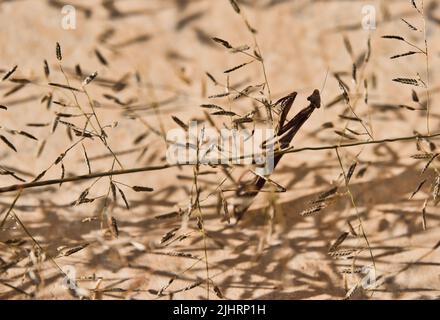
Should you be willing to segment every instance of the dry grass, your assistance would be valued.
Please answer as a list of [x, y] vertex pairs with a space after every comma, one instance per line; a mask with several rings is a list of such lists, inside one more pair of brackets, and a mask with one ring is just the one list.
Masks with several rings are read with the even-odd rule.
[[[105, 1], [99, 6], [78, 2], [78, 30], [46, 33], [35, 51], [12, 39], [11, 51], [0, 52], [1, 68], [0, 139], [0, 296], [5, 299], [43, 298], [120, 299], [198, 298], [202, 299], [415, 298], [437, 296], [438, 221], [437, 205], [440, 200], [440, 173], [437, 167], [438, 114], [435, 105], [438, 90], [434, 73], [437, 67], [436, 44], [430, 41], [438, 31], [436, 1], [376, 1], [378, 30], [366, 31], [360, 26], [362, 3], [298, 1], [154, 1], [132, 1]], [[189, 134], [193, 122], [216, 129], [253, 131], [264, 126], [274, 129], [275, 139], [263, 143], [274, 147], [274, 173], [261, 176], [256, 165], [234, 164], [235, 155], [216, 149], [223, 164], [167, 163], [165, 155], [170, 144], [166, 132], [177, 127]], [[26, 5], [35, 6], [34, 11], [54, 15], [65, 4], [59, 0], [36, 3], [0, 2], [0, 8], [27, 17]], [[206, 143], [199, 134], [194, 141], [180, 146], [195, 150], [198, 160]], [[363, 282], [366, 269], [376, 273], [377, 287], [367, 289]], [[359, 13], [359, 22], [340, 12], [339, 7], [347, 7], [347, 13]], [[313, 15], [334, 17], [319, 25]], [[26, 36], [35, 32], [16, 26]], [[59, 18], [40, 18], [53, 24]], [[145, 16], [157, 21], [144, 25]], [[241, 161], [255, 155], [239, 155]]]

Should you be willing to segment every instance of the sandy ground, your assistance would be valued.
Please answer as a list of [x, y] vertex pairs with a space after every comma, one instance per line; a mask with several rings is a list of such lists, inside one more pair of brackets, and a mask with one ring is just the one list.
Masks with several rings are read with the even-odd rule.
[[[411, 158], [417, 151], [415, 141], [342, 148], [339, 152], [346, 171], [357, 157], [359, 163], [350, 182], [350, 189], [356, 209], [348, 195], [341, 195], [319, 214], [304, 218], [299, 214], [310, 206], [310, 201], [339, 182], [341, 170], [334, 150], [307, 151], [285, 155], [271, 178], [286, 188], [288, 192], [276, 194], [274, 210], [264, 210], [275, 195], [262, 192], [239, 224], [227, 224], [217, 212], [217, 195], [210, 195], [225, 177], [220, 169], [201, 168], [216, 173], [200, 177], [204, 227], [209, 237], [202, 237], [193, 218], [176, 235], [188, 235], [184, 240], [161, 244], [160, 240], [168, 231], [187, 223], [180, 218], [156, 219], [158, 215], [188, 208], [192, 190], [193, 168], [185, 167], [120, 176], [116, 180], [130, 186], [137, 185], [153, 187], [155, 192], [137, 193], [121, 185], [130, 205], [127, 211], [120, 195], [107, 212], [118, 222], [119, 238], [111, 237], [104, 222], [83, 220], [100, 214], [102, 199], [89, 204], [71, 205], [93, 181], [50, 186], [24, 191], [13, 208], [29, 234], [14, 220], [8, 219], [0, 232], [0, 298], [5, 299], [75, 299], [63, 285], [62, 270], [75, 270], [79, 287], [95, 290], [92, 298], [186, 299], [219, 299], [219, 290], [225, 299], [341, 299], [364, 275], [343, 274], [343, 269], [375, 270], [377, 283], [373, 290], [358, 289], [352, 294], [355, 299], [399, 299], [436, 298], [439, 294], [439, 210], [429, 201], [426, 211], [426, 231], [422, 225], [422, 208], [435, 178], [435, 161], [422, 176], [423, 162]], [[229, 53], [209, 39], [216, 36], [236, 45], [253, 45], [252, 37], [226, 0], [134, 0], [114, 1], [116, 10], [105, 9], [101, 1], [69, 1], [78, 9], [76, 30], [61, 29], [61, 1], [24, 0], [0, 2], [0, 68], [3, 74], [16, 64], [15, 79], [33, 79], [31, 83], [15, 93], [7, 93], [18, 84], [7, 80], [0, 83], [0, 104], [8, 107], [7, 111], [1, 110], [0, 127], [27, 131], [38, 138], [38, 143], [22, 136], [5, 134], [18, 149], [17, 153], [0, 143], [0, 164], [28, 181], [50, 167], [43, 180], [61, 177], [60, 165], [49, 166], [71, 143], [62, 124], [53, 135], [50, 131], [57, 111], [79, 114], [79, 110], [53, 104], [48, 111], [41, 99], [52, 91], [56, 100], [74, 104], [71, 92], [47, 86], [42, 63], [47, 58], [51, 71], [49, 82], [66, 83], [55, 56], [55, 42], [61, 43], [63, 55], [62, 65], [73, 86], [81, 85], [73, 69], [79, 63], [85, 75], [98, 71], [98, 79], [88, 89], [101, 123], [113, 127], [107, 129], [109, 147], [115, 152], [124, 168], [164, 164], [165, 141], [154, 132], [176, 128], [172, 114], [185, 121], [204, 118], [200, 104], [213, 102], [207, 96], [224, 92], [205, 76], [208, 71], [220, 81], [225, 81], [224, 70], [249, 60], [246, 56]], [[365, 121], [375, 140], [426, 133], [426, 112], [396, 107], [400, 105], [417, 106], [411, 99], [411, 87], [392, 82], [392, 78], [426, 76], [425, 58], [420, 54], [392, 61], [389, 57], [412, 49], [401, 42], [382, 39], [382, 35], [395, 34], [423, 46], [423, 33], [411, 31], [399, 18], [403, 18], [422, 29], [423, 23], [408, 1], [241, 1], [241, 8], [258, 32], [257, 38], [263, 54], [273, 100], [295, 91], [300, 93], [291, 114], [308, 105], [306, 99], [316, 87], [321, 90], [324, 106], [342, 93], [333, 73], [346, 72], [343, 78], [352, 89], [357, 114]], [[317, 110], [292, 142], [295, 148], [335, 144], [342, 139], [333, 131], [343, 128], [346, 122], [338, 116], [348, 107], [341, 102], [333, 106]], [[430, 43], [431, 133], [438, 131], [437, 94], [439, 60], [437, 10], [426, 24]], [[344, 45], [344, 36], [351, 42], [354, 60], [367, 51], [367, 41], [371, 37], [371, 58], [366, 68], [358, 71], [369, 82], [369, 104], [363, 102], [363, 84], [360, 80], [358, 96], [351, 76], [353, 60]], [[350, 231], [348, 221], [358, 230], [360, 218], [371, 250], [367, 249], [364, 237], [350, 234], [340, 248], [361, 250], [355, 259], [336, 259], [328, 254], [329, 248], [342, 233]], [[101, 142], [89, 139], [84, 142], [93, 172], [111, 170], [113, 159]], [[265, 82], [259, 64], [253, 63], [230, 75], [230, 84], [240, 89]], [[64, 158], [65, 176], [87, 173], [82, 146], [78, 145]], [[378, 29], [369, 32], [361, 28], [362, 7], [372, 3], [377, 11]], [[109, 179], [103, 177], [90, 190], [90, 197], [99, 197], [108, 193]], [[115, 102], [104, 97], [106, 93], [135, 105], [136, 118]], [[61, 246], [73, 247], [90, 242], [88, 247], [67, 257], [57, 257]], [[17, 193], [0, 194], [0, 209], [3, 217]], [[234, 111], [252, 111], [252, 101], [242, 98], [233, 104]], [[0, 187], [18, 183], [13, 177], [1, 175]], [[359, 121], [350, 121], [349, 128], [357, 132], [365, 131]], [[426, 183], [412, 200], [407, 199], [424, 178]], [[104, 65], [96, 58], [96, 48], [107, 59], [108, 65]], [[121, 91], [111, 86], [118, 80], [127, 84]], [[150, 134], [135, 146], [134, 140], [146, 131]], [[88, 111], [87, 99], [81, 94], [79, 103]], [[416, 88], [421, 100], [425, 99], [424, 88]], [[68, 118], [73, 123], [84, 124], [83, 118]], [[29, 127], [28, 123], [50, 123], [42, 127]], [[322, 128], [325, 122], [333, 122], [334, 129]], [[188, 257], [170, 256], [178, 252], [192, 255]], [[156, 295], [165, 286], [164, 297]], [[43, 140], [47, 144], [38, 156]], [[225, 192], [227, 199], [234, 194]], [[40, 250], [29, 235], [40, 245]]]

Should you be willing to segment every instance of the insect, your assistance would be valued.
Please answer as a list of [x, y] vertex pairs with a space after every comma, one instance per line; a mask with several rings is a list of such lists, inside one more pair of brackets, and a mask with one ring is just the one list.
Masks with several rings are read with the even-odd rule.
[[[309, 105], [296, 114], [295, 117], [286, 123], [287, 117], [297, 96], [297, 92], [294, 92], [278, 100], [272, 107], [280, 106], [281, 111], [277, 126], [275, 142], [279, 151], [288, 147], [299, 130], [312, 114], [314, 110], [320, 108], [321, 104], [321, 98], [319, 89], [315, 89], [311, 95], [307, 98]], [[246, 171], [240, 178], [238, 184], [238, 188], [235, 195], [237, 200], [233, 205], [233, 212], [238, 223], [241, 219], [265, 184], [269, 179], [257, 175], [250, 171]], [[275, 169], [282, 157], [284, 153], [279, 153], [274, 156], [273, 168]]]

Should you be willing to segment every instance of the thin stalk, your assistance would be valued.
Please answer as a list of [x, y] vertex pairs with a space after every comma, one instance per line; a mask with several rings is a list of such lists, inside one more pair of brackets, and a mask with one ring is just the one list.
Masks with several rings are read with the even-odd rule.
[[369, 240], [365, 231], [361, 217], [357, 206], [353, 194], [350, 189], [348, 179], [346, 173], [344, 169], [340, 155], [338, 151], [338, 148], [335, 148], [335, 150], [338, 160], [341, 169], [343, 174], [346, 188], [352, 205], [355, 210], [357, 219], [358, 218], [360, 231], [362, 232], [362, 236], [368, 249], [373, 266], [375, 272], [376, 274], [377, 270], [374, 256]]
[[0, 193], [2, 193], [19, 190], [52, 185], [61, 183], [74, 182], [102, 177], [120, 175], [140, 172], [153, 171], [161, 170], [176, 166], [177, 165], [161, 165], [159, 166], [152, 166], [136, 168], [121, 170], [117, 170], [105, 172], [99, 172], [85, 175], [75, 176], [59, 179], [42, 180], [40, 181], [18, 184], [0, 188]]

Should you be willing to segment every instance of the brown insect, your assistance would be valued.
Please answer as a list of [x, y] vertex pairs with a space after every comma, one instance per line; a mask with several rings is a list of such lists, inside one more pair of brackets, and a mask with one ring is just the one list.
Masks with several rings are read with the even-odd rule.
[[[293, 118], [285, 124], [289, 112], [297, 96], [297, 92], [294, 92], [278, 100], [272, 107], [280, 106], [281, 111], [277, 127], [276, 136], [278, 142], [278, 146], [281, 150], [287, 148], [290, 144], [294, 137], [302, 126], [309, 118], [315, 109], [321, 108], [321, 99], [319, 90], [315, 89], [312, 94], [306, 99], [310, 102], [309, 106], [297, 113], [294, 118]], [[238, 189], [235, 194], [238, 201], [233, 204], [233, 211], [238, 223], [251, 205], [253, 200], [258, 194], [268, 180], [264, 177], [255, 175], [252, 171], [247, 171], [239, 178]], [[280, 153], [274, 156], [274, 170], [284, 154]]]

